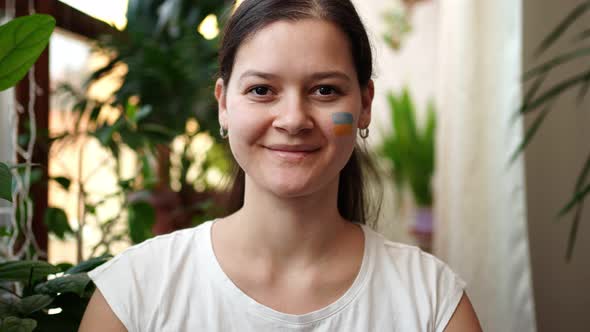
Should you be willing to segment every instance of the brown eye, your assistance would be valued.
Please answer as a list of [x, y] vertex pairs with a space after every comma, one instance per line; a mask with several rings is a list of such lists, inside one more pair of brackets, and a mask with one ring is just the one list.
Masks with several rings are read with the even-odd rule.
[[264, 96], [268, 94], [269, 90], [269, 88], [268, 87], [260, 86], [258, 87], [256, 87], [250, 90], [250, 92], [255, 94], [256, 95], [260, 96]]
[[337, 95], [338, 94], [338, 90], [334, 87], [325, 85], [327, 86], [320, 86], [317, 88], [316, 88], [314, 93], [317, 95], [322, 96], [328, 97]]
[[319, 88], [318, 91], [320, 95], [329, 95], [333, 93], [334, 91], [334, 89], [330, 87], [324, 86]]

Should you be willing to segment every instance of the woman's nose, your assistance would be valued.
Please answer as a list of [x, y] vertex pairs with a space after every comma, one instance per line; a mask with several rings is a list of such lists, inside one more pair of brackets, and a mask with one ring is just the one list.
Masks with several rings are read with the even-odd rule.
[[276, 116], [273, 122], [274, 127], [291, 135], [296, 135], [303, 131], [309, 130], [314, 127], [314, 123], [309, 113], [309, 106], [303, 97], [294, 95], [289, 97], [285, 96], [282, 102], [277, 105], [278, 109]]

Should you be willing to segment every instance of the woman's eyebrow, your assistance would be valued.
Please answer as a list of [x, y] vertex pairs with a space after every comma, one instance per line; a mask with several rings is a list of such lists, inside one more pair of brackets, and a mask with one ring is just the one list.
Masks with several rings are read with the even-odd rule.
[[253, 70], [247, 70], [240, 76], [239, 80], [241, 80], [247, 77], [252, 76], [261, 78], [269, 80], [271, 80], [278, 77], [278, 75], [273, 74], [259, 71]]
[[[347, 81], [351, 81], [351, 78], [343, 72], [339, 71], [327, 71], [325, 72], [319, 72], [313, 73], [310, 77], [311, 80], [318, 80], [331, 78], [340, 79]], [[240, 76], [239, 80], [252, 76], [270, 80], [278, 78], [279, 76], [275, 74], [254, 70], [247, 70]]]
[[351, 81], [351, 78], [343, 72], [337, 71], [328, 71], [326, 72], [320, 72], [312, 74], [310, 77], [313, 80], [318, 80], [332, 78], [341, 79], [347, 81]]

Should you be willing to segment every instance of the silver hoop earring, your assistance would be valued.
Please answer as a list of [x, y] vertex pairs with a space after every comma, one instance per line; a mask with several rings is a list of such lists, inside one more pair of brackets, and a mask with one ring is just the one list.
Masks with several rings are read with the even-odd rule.
[[222, 127], [224, 126], [220, 126], [219, 133], [221, 137], [221, 138], [226, 139], [228, 136], [228, 131], [227, 131]]
[[359, 130], [359, 134], [362, 139], [366, 139], [369, 135], [369, 128], [367, 127], [368, 128], [361, 129]]

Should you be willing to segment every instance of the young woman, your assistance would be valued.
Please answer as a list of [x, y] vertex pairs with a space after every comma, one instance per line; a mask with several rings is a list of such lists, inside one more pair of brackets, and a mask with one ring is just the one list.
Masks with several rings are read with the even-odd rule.
[[442, 262], [416, 248], [388, 241], [365, 225], [362, 161], [356, 135], [368, 136], [374, 90], [372, 79], [372, 55], [366, 32], [352, 4], [347, 0], [245, 0], [231, 17], [225, 29], [220, 52], [220, 76], [215, 86], [222, 137], [229, 139], [231, 150], [240, 168], [234, 187], [237, 203], [231, 214], [195, 227], [152, 239], [131, 248], [89, 274], [97, 286], [81, 324], [80, 331], [452, 331], [480, 331], [479, 323], [464, 290], [465, 283]]

